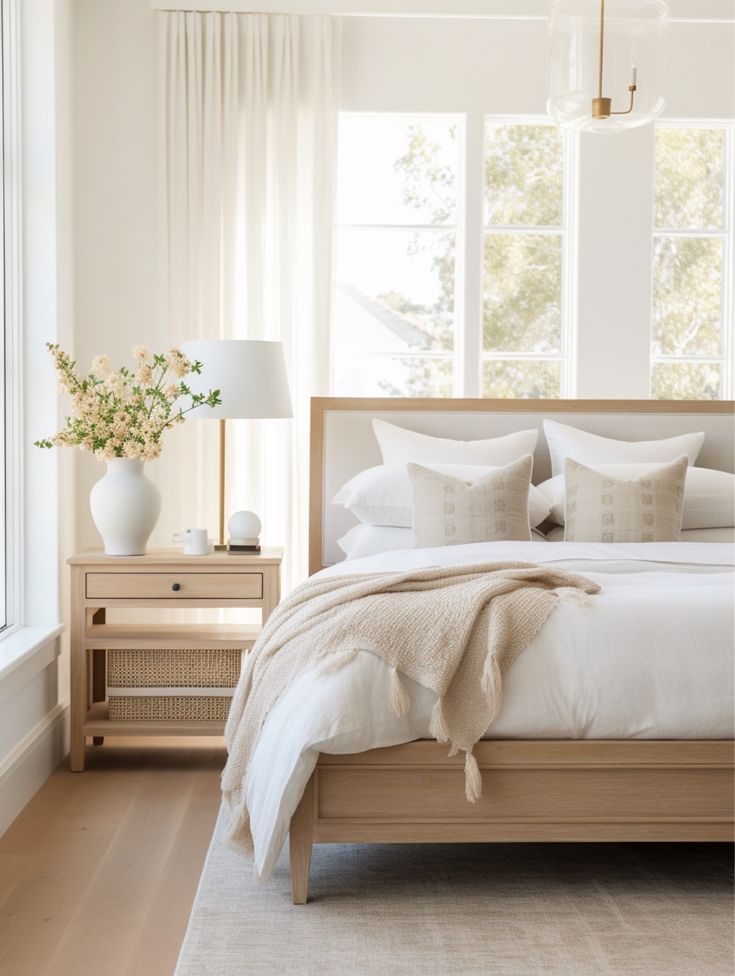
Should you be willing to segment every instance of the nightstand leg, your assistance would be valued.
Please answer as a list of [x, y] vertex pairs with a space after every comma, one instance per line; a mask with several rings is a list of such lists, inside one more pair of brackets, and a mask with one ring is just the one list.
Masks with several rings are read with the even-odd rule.
[[71, 586], [70, 670], [70, 767], [73, 772], [79, 772], [84, 770], [85, 748], [84, 724], [87, 708], [87, 664], [84, 646], [85, 617], [83, 585], [84, 574], [81, 568], [74, 567], [72, 571]]

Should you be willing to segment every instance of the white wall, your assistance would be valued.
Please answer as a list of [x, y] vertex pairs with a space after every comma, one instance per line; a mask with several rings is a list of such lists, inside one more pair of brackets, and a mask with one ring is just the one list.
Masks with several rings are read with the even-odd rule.
[[[74, 236], [75, 354], [81, 363], [88, 363], [93, 355], [105, 351], [117, 363], [128, 361], [133, 344], [143, 343], [159, 351], [168, 348], [168, 331], [159, 315], [158, 228], [158, 199], [157, 42], [156, 17], [146, 0], [74, 0], [73, 62]], [[102, 465], [89, 455], [79, 455], [78, 490], [79, 548], [100, 544], [88, 512], [89, 489], [102, 473]], [[160, 483], [165, 482], [165, 459], [149, 466], [149, 473]], [[168, 540], [159, 527], [161, 545]]]
[[[122, 358], [135, 340], [164, 347], [167, 337], [159, 314], [156, 80], [156, 17], [149, 0], [74, 0], [74, 181], [76, 349], [82, 360], [101, 350]], [[543, 0], [527, 0], [522, 11], [537, 19], [509, 20], [349, 17], [344, 24], [342, 107], [346, 110], [438, 111], [543, 115], [546, 96], [546, 28]], [[580, 200], [588, 214], [578, 230], [583, 248], [579, 295], [578, 394], [585, 396], [647, 396], [648, 386], [652, 129], [601, 139], [586, 134], [580, 144]], [[672, 22], [668, 106], [669, 117], [728, 118], [735, 117], [734, 27], [733, 23]], [[101, 469], [84, 457], [79, 472], [78, 512], [80, 545], [99, 544], [87, 512], [88, 491]], [[695, 3], [678, 0], [678, 15], [725, 16], [731, 9], [719, 2]], [[152, 468], [165, 493], [169, 488], [166, 453]], [[164, 544], [170, 531], [164, 509], [156, 540]], [[492, 12], [518, 11], [520, 6], [496, 1]], [[365, 0], [359, 9], [380, 7]]]

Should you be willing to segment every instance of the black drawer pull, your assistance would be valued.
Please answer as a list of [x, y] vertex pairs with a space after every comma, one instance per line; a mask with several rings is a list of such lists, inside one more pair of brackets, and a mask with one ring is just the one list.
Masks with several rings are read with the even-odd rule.
[[174, 582], [171, 587], [172, 591], [176, 592], [180, 591], [181, 587], [181, 584], [177, 582]]

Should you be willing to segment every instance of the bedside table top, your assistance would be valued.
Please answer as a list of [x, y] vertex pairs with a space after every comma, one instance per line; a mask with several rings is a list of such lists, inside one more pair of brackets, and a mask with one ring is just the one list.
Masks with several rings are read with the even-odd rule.
[[263, 548], [261, 553], [231, 554], [225, 551], [217, 551], [204, 555], [184, 555], [180, 549], [152, 549], [139, 556], [107, 556], [102, 549], [88, 549], [69, 558], [66, 562], [71, 565], [120, 566], [142, 567], [155, 565], [178, 566], [197, 566], [201, 568], [225, 567], [277, 565], [282, 562], [283, 548]]

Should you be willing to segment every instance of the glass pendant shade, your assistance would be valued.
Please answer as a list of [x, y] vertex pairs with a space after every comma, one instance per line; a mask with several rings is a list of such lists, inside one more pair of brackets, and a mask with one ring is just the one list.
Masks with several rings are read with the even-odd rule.
[[551, 8], [549, 23], [549, 95], [547, 106], [550, 117], [559, 124], [570, 129], [600, 132], [614, 132], [643, 125], [660, 115], [664, 107], [664, 89], [668, 9], [663, 0], [555, 0]]

